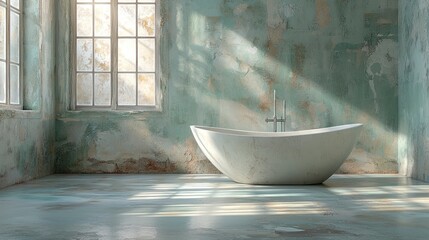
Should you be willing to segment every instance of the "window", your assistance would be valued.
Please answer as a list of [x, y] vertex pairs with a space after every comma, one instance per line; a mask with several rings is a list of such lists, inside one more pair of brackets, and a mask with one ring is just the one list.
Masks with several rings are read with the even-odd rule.
[[157, 0], [74, 0], [74, 41], [73, 45], [75, 57], [74, 62], [73, 100], [75, 109], [131, 109], [156, 110], [159, 106], [159, 95], [158, 52], [158, 22], [158, 11]]
[[22, 87], [21, 78], [22, 74], [21, 61], [21, 9], [22, 9], [20, 0], [0, 0], [0, 107], [7, 107], [22, 108]]

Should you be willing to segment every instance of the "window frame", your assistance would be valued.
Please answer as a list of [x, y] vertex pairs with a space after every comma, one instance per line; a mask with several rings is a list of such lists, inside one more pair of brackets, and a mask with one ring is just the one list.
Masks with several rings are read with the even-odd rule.
[[[23, 49], [24, 35], [23, 37], [24, 29], [24, 24], [23, 11], [24, 13], [23, 4], [23, 0], [19, 0], [19, 10], [11, 6], [10, 0], [0, 1], [0, 5], [6, 9], [6, 38], [5, 51], [6, 79], [6, 103], [0, 103], [0, 110], [3, 109], [22, 110], [24, 98], [23, 97], [24, 88], [23, 83], [23, 66], [24, 58]], [[14, 104], [10, 103], [10, 85], [11, 87], [10, 78], [10, 67], [11, 63], [10, 56], [10, 44], [11, 28], [10, 19], [11, 11], [18, 14], [19, 20], [19, 56], [19, 60], [18, 64], [12, 63], [19, 66], [19, 78], [18, 82], [19, 86], [19, 104]]]
[[[118, 105], [118, 39], [121, 39], [118, 35], [118, 0], [110, 0], [111, 35], [105, 39], [110, 38], [111, 50], [111, 54], [110, 61], [111, 67], [110, 71], [111, 75], [111, 106], [94, 106], [94, 95], [92, 106], [78, 106], [77, 103], [76, 89], [77, 77], [77, 38], [77, 0], [70, 0], [70, 7], [71, 11], [70, 18], [70, 25], [71, 29], [70, 34], [71, 80], [69, 95], [70, 93], [70, 110], [75, 111], [140, 111], [144, 112], [149, 111], [158, 112], [162, 111], [161, 75], [160, 52], [161, 18], [160, 4], [161, 0], [154, 0], [155, 10], [155, 73], [155, 105], [138, 105], [122, 106]], [[90, 1], [92, 2], [82, 3], [94, 6], [97, 3], [92, 0]], [[138, 35], [130, 38], [138, 40], [139, 36]], [[137, 1], [133, 3], [128, 4], [144, 4]], [[136, 76], [139, 73], [137, 65], [136, 67]], [[96, 73], [93, 68], [92, 74]], [[98, 38], [93, 35], [93, 39]], [[138, 52], [136, 52], [136, 57], [138, 56]], [[95, 86], [93, 84], [93, 92]], [[135, 96], [138, 100], [138, 95]], [[136, 22], [136, 29], [138, 26]]]

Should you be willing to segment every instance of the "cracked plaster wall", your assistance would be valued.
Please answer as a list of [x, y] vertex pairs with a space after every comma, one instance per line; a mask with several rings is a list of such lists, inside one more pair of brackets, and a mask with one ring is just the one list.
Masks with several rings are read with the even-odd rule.
[[54, 172], [55, 151], [54, 146], [55, 117], [54, 112], [54, 48], [55, 44], [54, 31], [54, 0], [49, 0], [23, 0], [24, 40], [23, 49], [24, 57], [23, 61], [24, 71], [24, 110], [0, 110], [0, 188], [32, 179], [48, 175]]
[[365, 124], [355, 149], [340, 171], [344, 173], [397, 173], [398, 88], [397, 84], [398, 46], [398, 2], [394, 0], [221, 0], [189, 0], [161, 1], [163, 31], [161, 38], [161, 49], [163, 112], [98, 113], [94, 112], [68, 112], [70, 78], [69, 25], [69, 5], [67, 0], [58, 0], [56, 6], [58, 11], [56, 57], [57, 64], [56, 107], [56, 171], [62, 173], [211, 173], [217, 171], [200, 152], [191, 134], [189, 126], [194, 124], [252, 130], [270, 131], [272, 127], [264, 122], [265, 117], [272, 115], [272, 91], [276, 88], [278, 97], [287, 101], [287, 130], [293, 130], [323, 127], [356, 122]]
[[423, 181], [429, 182], [429, 84], [429, 37], [428, 33], [429, 29], [429, 1], [425, 0], [421, 0], [407, 1], [403, 0], [399, 2], [399, 19], [400, 25], [399, 34], [400, 38], [399, 55], [399, 92], [400, 96], [399, 101], [399, 131], [398, 158], [400, 173], [404, 174]]

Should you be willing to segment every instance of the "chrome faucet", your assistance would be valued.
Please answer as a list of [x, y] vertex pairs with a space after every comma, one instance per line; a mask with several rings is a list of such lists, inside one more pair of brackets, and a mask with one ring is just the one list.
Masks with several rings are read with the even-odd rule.
[[280, 121], [281, 125], [281, 131], [285, 131], [286, 115], [286, 102], [287, 101], [283, 100], [283, 116], [279, 118], [277, 118], [276, 107], [276, 100], [277, 102], [276, 95], [276, 90], [274, 90], [274, 114], [272, 118], [267, 118], [266, 117], [265, 122], [270, 123], [268, 122], [273, 122], [273, 132], [277, 132], [277, 125]]

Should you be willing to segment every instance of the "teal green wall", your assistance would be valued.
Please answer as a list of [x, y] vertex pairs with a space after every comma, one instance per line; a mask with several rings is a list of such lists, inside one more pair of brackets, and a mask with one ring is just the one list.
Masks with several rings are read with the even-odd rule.
[[23, 62], [24, 68], [24, 110], [0, 110], [0, 188], [17, 183], [54, 173], [55, 152], [54, 147], [55, 116], [54, 93], [54, 67], [55, 63], [54, 52], [55, 43], [54, 26], [54, 0], [24, 0], [24, 7], [24, 58]]
[[411, 1], [399, 0], [400, 41], [399, 56], [400, 56], [399, 75], [399, 150], [398, 155], [400, 172], [414, 178], [429, 182], [429, 85], [429, 37], [428, 33], [429, 29], [429, 1], [425, 0], [417, 0]]
[[161, 35], [161, 51], [163, 106], [163, 112], [130, 112], [126, 113], [98, 112], [78, 112], [68, 111], [70, 78], [69, 27], [69, 0], [58, 0], [56, 5], [58, 13], [56, 39], [57, 82], [56, 87], [56, 171], [62, 173], [114, 173], [157, 172], [198, 173], [217, 172], [199, 150], [190, 132], [189, 125], [194, 124], [251, 130], [270, 131], [272, 127], [264, 122], [265, 117], [272, 115], [272, 91], [276, 88], [278, 98], [287, 100], [287, 130], [316, 128], [358, 122], [366, 124], [355, 149], [340, 171], [347, 173], [397, 173], [398, 86], [398, 2], [394, 0], [233, 0], [188, 0], [162, 1], [161, 11], [163, 27]]

